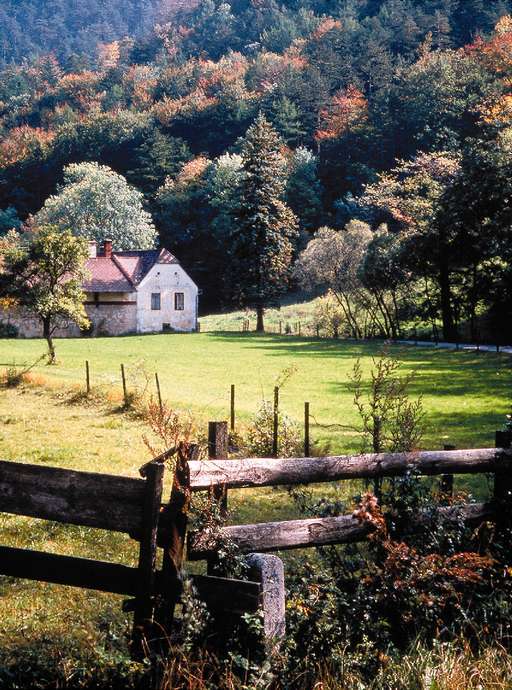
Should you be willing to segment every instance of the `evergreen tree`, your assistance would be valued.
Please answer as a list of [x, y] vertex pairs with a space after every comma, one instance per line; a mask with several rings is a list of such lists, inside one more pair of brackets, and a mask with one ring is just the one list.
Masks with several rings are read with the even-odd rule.
[[233, 291], [240, 304], [257, 308], [257, 331], [264, 332], [264, 309], [277, 301], [289, 284], [295, 241], [298, 235], [298, 223], [294, 214], [284, 201], [286, 183], [285, 164], [280, 151], [281, 143], [277, 133], [261, 114], [247, 132], [242, 151], [243, 167], [245, 174], [242, 186], [241, 202], [236, 225], [232, 237], [231, 252]]

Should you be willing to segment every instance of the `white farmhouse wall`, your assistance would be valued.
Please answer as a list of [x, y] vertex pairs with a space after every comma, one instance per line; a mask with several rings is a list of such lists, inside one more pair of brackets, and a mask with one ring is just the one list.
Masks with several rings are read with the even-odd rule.
[[[155, 264], [140, 284], [137, 291], [137, 329], [138, 333], [162, 332], [165, 324], [169, 324], [171, 329], [178, 331], [193, 331], [197, 329], [197, 306], [198, 288], [192, 280], [179, 264]], [[178, 291], [184, 294], [184, 310], [175, 310], [175, 295]], [[151, 293], [160, 293], [160, 310], [151, 310]]]

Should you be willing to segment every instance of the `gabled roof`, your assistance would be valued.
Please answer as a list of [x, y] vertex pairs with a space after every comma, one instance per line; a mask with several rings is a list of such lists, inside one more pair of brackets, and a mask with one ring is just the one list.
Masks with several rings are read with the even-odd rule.
[[110, 257], [103, 256], [87, 259], [86, 268], [90, 276], [84, 283], [82, 287], [87, 292], [135, 292], [137, 287], [153, 267], [157, 264], [179, 264], [178, 260], [166, 249], [159, 250], [148, 250], [113, 252]]

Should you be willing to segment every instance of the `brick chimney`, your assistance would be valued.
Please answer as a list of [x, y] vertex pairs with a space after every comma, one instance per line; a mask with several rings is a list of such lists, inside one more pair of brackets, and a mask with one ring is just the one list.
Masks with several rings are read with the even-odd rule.
[[97, 256], [97, 242], [94, 240], [90, 241], [89, 242], [89, 258], [96, 258]]
[[104, 239], [103, 255], [107, 258], [111, 258], [112, 256], [112, 240], [108, 239]]

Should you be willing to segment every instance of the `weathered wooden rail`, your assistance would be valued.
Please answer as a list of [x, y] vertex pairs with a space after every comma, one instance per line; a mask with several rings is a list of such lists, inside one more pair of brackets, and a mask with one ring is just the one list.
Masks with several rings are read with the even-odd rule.
[[[180, 600], [184, 560], [207, 560], [209, 574], [192, 577], [197, 593], [220, 619], [246, 612], [263, 611], [265, 635], [271, 646], [284, 634], [285, 609], [283, 565], [278, 557], [265, 555], [273, 551], [351, 543], [366, 540], [372, 528], [352, 515], [222, 527], [215, 535], [188, 531], [188, 515], [193, 492], [208, 491], [223, 512], [227, 512], [228, 490], [249, 488], [403, 476], [408, 473], [445, 478], [457, 474], [492, 473], [496, 476], [494, 500], [488, 503], [438, 508], [438, 518], [448, 521], [463, 521], [476, 523], [497, 518], [499, 502], [512, 496], [512, 432], [499, 432], [496, 439], [498, 448], [432, 451], [409, 453], [275, 459], [228, 459], [228, 431], [226, 422], [211, 422], [209, 429], [209, 458], [199, 461], [197, 447], [180, 446], [141, 467], [141, 479], [36, 466], [14, 462], [0, 462], [0, 511], [12, 514], [125, 533], [139, 542], [139, 554], [136, 566], [0, 546], [0, 574], [98, 590], [133, 597], [124, 603], [125, 610], [134, 612], [132, 653], [138, 659], [156, 644], [161, 645], [173, 626], [176, 607]], [[227, 538], [249, 558], [251, 581], [244, 581], [215, 577], [210, 574], [219, 549]], [[171, 494], [167, 501], [162, 500], [166, 460], [172, 455], [175, 461]], [[162, 566], [157, 568], [159, 547], [163, 549]], [[420, 514], [415, 518], [419, 523], [426, 518]]]

